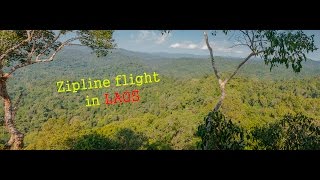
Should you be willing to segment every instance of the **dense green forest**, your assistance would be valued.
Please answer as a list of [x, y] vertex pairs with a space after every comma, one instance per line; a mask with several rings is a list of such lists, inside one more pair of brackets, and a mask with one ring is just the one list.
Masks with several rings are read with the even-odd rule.
[[[116, 49], [106, 57], [98, 58], [90, 53], [86, 48], [79, 47], [64, 49], [53, 62], [33, 65], [25, 68], [19, 69], [8, 82], [8, 89], [13, 100], [17, 99], [20, 92], [24, 92], [16, 116], [16, 125], [25, 135], [25, 149], [199, 149], [200, 138], [197, 134], [198, 128], [217, 102], [220, 92], [211, 68], [209, 59], [201, 57], [170, 58], [159, 55], [132, 52], [121, 49]], [[274, 127], [278, 122], [283, 122], [287, 114], [295, 115], [300, 113], [311, 119], [315, 127], [320, 127], [320, 62], [309, 60], [303, 64], [302, 72], [297, 74], [282, 66], [275, 68], [270, 72], [269, 67], [264, 65], [264, 62], [258, 59], [252, 59], [227, 86], [227, 96], [222, 107], [221, 111], [227, 119], [231, 119], [234, 126], [239, 127], [247, 132], [265, 132], [266, 127]], [[114, 77], [119, 74], [142, 74], [146, 72], [150, 73], [158, 71], [161, 82], [139, 86], [112, 87], [74, 93], [57, 93], [56, 82], [62, 80], [78, 81], [82, 78], [101, 79]], [[90, 107], [85, 107], [85, 96], [98, 97], [103, 102], [103, 94], [136, 89], [140, 90], [140, 101], [136, 103], [127, 103], [119, 105], [105, 105]], [[242, 59], [217, 57], [217, 67], [226, 75], [232, 71]], [[242, 149], [268, 149], [270, 146], [256, 145], [264, 141], [252, 141], [248, 137]], [[0, 149], [4, 145], [9, 136], [3, 125], [3, 120], [0, 120], [1, 124], [0, 133]], [[320, 134], [316, 134], [314, 141], [319, 141]], [[3, 110], [0, 110], [1, 116], [3, 118]]]

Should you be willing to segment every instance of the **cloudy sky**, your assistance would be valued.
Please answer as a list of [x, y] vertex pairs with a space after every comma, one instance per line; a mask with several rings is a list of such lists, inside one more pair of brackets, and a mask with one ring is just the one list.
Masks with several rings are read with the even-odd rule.
[[[205, 45], [203, 35], [203, 31], [197, 30], [177, 30], [173, 31], [169, 34], [163, 35], [158, 31], [154, 30], [116, 30], [114, 34], [114, 38], [119, 48], [123, 48], [129, 50], [143, 52], [159, 52], [178, 53], [182, 53], [204, 55], [208, 55], [208, 51]], [[231, 48], [236, 43], [236, 39], [237, 35], [232, 33], [228, 36], [225, 36], [222, 32], [218, 31], [216, 36], [209, 35], [209, 41], [213, 48], [215, 55], [220, 56], [224, 56], [245, 57], [249, 51], [246, 47], [238, 46]], [[317, 47], [320, 47], [320, 31], [310, 30], [304, 32], [309, 35], [314, 34]], [[320, 61], [320, 49], [315, 52], [311, 53], [306, 56], [309, 58]], [[212, 31], [208, 31], [209, 34]]]

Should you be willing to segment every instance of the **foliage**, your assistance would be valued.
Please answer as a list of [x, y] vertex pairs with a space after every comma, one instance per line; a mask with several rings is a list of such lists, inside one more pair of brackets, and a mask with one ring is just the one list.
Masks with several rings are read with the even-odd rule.
[[[133, 145], [131, 149], [197, 149], [197, 144], [202, 138], [195, 136], [197, 128], [211, 109], [219, 96], [218, 84], [207, 82], [214, 82], [215, 77], [211, 74], [210, 63], [206, 59], [188, 58], [159, 58], [152, 59], [155, 55], [141, 54], [119, 50], [115, 50], [107, 56], [98, 58], [90, 53], [91, 49], [80, 47], [68, 47], [57, 55], [56, 62], [38, 64], [16, 71], [13, 78], [8, 80], [8, 86], [13, 102], [17, 99], [21, 90], [25, 91], [16, 115], [16, 125], [26, 136], [25, 141], [26, 149], [104, 149], [115, 149], [114, 144], [109, 146], [105, 141], [118, 142], [115, 134], [122, 129], [131, 129], [137, 137], [146, 137], [147, 141], [137, 140], [141, 146]], [[319, 62], [311, 61], [304, 62], [304, 70], [298, 75], [282, 67], [275, 67], [272, 72], [258, 60], [253, 60], [247, 64], [235, 79], [228, 84], [231, 88], [227, 88], [227, 96], [221, 111], [225, 116], [232, 120], [233, 124], [246, 130], [276, 122], [288, 113], [301, 113], [319, 122], [320, 117], [320, 66]], [[57, 93], [56, 82], [62, 80], [79, 80], [79, 78], [111, 78], [118, 74], [123, 73], [141, 74], [154, 71], [158, 72], [161, 80], [158, 84], [138, 87], [141, 93], [141, 101], [134, 104], [124, 104], [117, 106], [107, 106], [103, 104], [97, 107], [85, 107], [85, 96], [99, 97], [103, 103], [103, 94], [109, 92], [131, 90], [132, 87], [103, 89], [91, 91], [83, 91], [76, 93]], [[241, 59], [224, 58], [220, 57], [217, 60], [221, 70], [233, 70]], [[0, 144], [2, 145], [10, 138], [4, 126], [0, 126]], [[254, 149], [252, 144], [247, 144], [246, 149]], [[85, 141], [85, 136], [92, 139]], [[79, 146], [73, 146], [77, 141]], [[4, 115], [2, 109], [0, 115]]]
[[4, 55], [4, 59], [1, 58], [0, 59], [7, 66], [15, 65], [19, 63], [27, 65], [24, 63], [37, 62], [33, 60], [42, 60], [50, 57], [54, 57], [56, 53], [66, 46], [73, 45], [81, 45], [90, 47], [97, 56], [103, 56], [107, 55], [108, 51], [115, 46], [114, 41], [112, 38], [113, 32], [112, 30], [44, 30], [2, 30], [0, 33], [0, 57]]
[[230, 119], [226, 119], [226, 117], [219, 111], [211, 111], [204, 119], [206, 123], [199, 125], [197, 135], [201, 137], [202, 141], [199, 145], [203, 150], [205, 145], [209, 150], [237, 150], [244, 149], [245, 145], [244, 140], [244, 130], [239, 126], [233, 123]]
[[[197, 135], [201, 137], [202, 140], [199, 144], [202, 150], [206, 144], [208, 150], [238, 150], [245, 149], [268, 150], [320, 150], [320, 127], [319, 122], [300, 113], [295, 115], [289, 114], [285, 115], [282, 119], [273, 123], [269, 123], [261, 127], [256, 127], [251, 130], [242, 129], [242, 128], [234, 124], [231, 120], [227, 120], [221, 112], [210, 112], [205, 119], [205, 124], [201, 124], [198, 128]], [[210, 127], [208, 127], [208, 123], [209, 119], [212, 122]]]
[[113, 38], [112, 40], [113, 30], [82, 30], [76, 32], [79, 37], [80, 37], [79, 40], [81, 43], [82, 44], [89, 47], [95, 52], [98, 57], [107, 55], [109, 50], [113, 48], [115, 44]]
[[[270, 65], [270, 71], [275, 66], [279, 64], [284, 64], [287, 69], [290, 65], [294, 72], [300, 72], [302, 67], [302, 61], [307, 61], [306, 53], [312, 52], [318, 49], [315, 45], [314, 40], [314, 35], [309, 36], [305, 34], [302, 30], [293, 31], [275, 30], [241, 30], [237, 33], [241, 34], [238, 37], [238, 45], [246, 46], [253, 52], [255, 56], [260, 56], [264, 60], [265, 64]], [[222, 32], [227, 35], [231, 31], [225, 30]], [[216, 31], [211, 34], [215, 35]]]
[[269, 124], [263, 127], [256, 128], [252, 131], [253, 139], [258, 142], [256, 149], [268, 149], [273, 150], [277, 149], [282, 150], [320, 150], [320, 128], [319, 124], [317, 125], [314, 119], [307, 117], [300, 113], [295, 115], [290, 114], [286, 115], [283, 119], [273, 124]]
[[145, 143], [147, 139], [142, 133], [137, 134], [133, 131], [130, 129], [122, 129], [118, 131], [117, 132], [112, 139], [109, 137], [95, 133], [90, 134], [86, 134], [74, 140], [70, 140], [69, 142], [71, 147], [71, 149], [78, 150], [132, 150], [136, 150], [142, 148]]

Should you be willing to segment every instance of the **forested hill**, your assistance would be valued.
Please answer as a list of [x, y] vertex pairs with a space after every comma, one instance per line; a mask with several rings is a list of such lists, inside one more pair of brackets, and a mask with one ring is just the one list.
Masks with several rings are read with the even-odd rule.
[[[134, 52], [122, 49], [113, 50], [113, 54], [108, 58], [112, 59], [113, 58], [118, 59], [120, 56], [122, 59], [135, 60], [142, 60], [142, 63], [171, 76], [178, 77], [186, 77], [191, 78], [197, 76], [202, 76], [208, 74], [212, 74], [211, 62], [208, 56], [203, 55], [181, 54], [159, 53], [148, 53]], [[263, 60], [259, 58], [253, 58], [247, 62], [247, 63], [240, 72], [240, 75], [250, 77], [281, 79], [296, 78], [301, 78], [311, 76], [315, 76], [319, 75], [320, 69], [320, 61], [316, 61], [309, 59], [305, 62], [303, 62], [303, 71], [299, 73], [293, 73], [291, 67], [288, 69], [283, 65], [279, 65], [279, 67], [274, 67], [270, 72], [269, 66], [265, 66], [265, 64]], [[222, 73], [227, 74], [233, 72], [234, 70], [243, 59], [244, 58], [225, 57], [221, 57], [217, 56], [215, 58], [217, 66]]]
[[[190, 78], [199, 77], [212, 74], [211, 62], [209, 57], [186, 54], [184, 58], [182, 54], [147, 53], [135, 52], [122, 49], [114, 49], [107, 57], [97, 58], [92, 54], [90, 53], [90, 49], [83, 47], [68, 47], [60, 53], [57, 59], [51, 63], [43, 64], [24, 69], [17, 72], [16, 76], [21, 76], [21, 74], [35, 69], [40, 70], [38, 73], [42, 74], [41, 69], [45, 69], [46, 74], [50, 72], [54, 73], [66, 74], [70, 73], [76, 75], [111, 75], [115, 73], [124, 72], [152, 71], [155, 70], [168, 77], [183, 77]], [[320, 69], [320, 62], [318, 61], [309, 60], [303, 63], [303, 70], [299, 73], [293, 73], [292, 69], [285, 68], [285, 65], [279, 65], [279, 67], [274, 67], [270, 73], [269, 66], [266, 66], [262, 60], [255, 58], [256, 59], [249, 60], [239, 73], [240, 76], [263, 78], [282, 79], [302, 78], [306, 77], [319, 75]], [[243, 59], [239, 58], [215, 57], [218, 69], [224, 74], [231, 73]]]
[[[219, 96], [219, 90], [211, 66], [210, 57], [178, 54], [148, 53], [134, 52], [122, 49], [116, 49], [106, 57], [98, 58], [87, 49], [82, 47], [68, 47], [61, 52], [53, 62], [38, 64], [19, 69], [8, 82], [8, 90], [14, 102], [20, 92], [24, 92], [16, 117], [16, 125], [25, 135], [26, 149], [196, 149], [196, 145], [199, 140], [195, 135], [198, 126], [217, 101]], [[275, 121], [287, 113], [301, 113], [320, 120], [320, 62], [309, 60], [303, 63], [302, 71], [298, 74], [282, 65], [271, 70], [259, 59], [252, 59], [245, 65], [228, 85], [227, 94], [222, 110], [225, 115], [240, 123], [244, 127], [248, 129]], [[159, 73], [160, 83], [138, 87], [142, 98], [138, 103], [95, 107], [85, 107], [85, 95], [102, 97], [107, 89], [101, 89], [89, 92], [65, 93], [57, 93], [56, 82], [63, 80], [78, 81], [82, 78], [101, 79], [112, 78], [120, 74], [142, 74], [146, 72], [150, 73], [155, 72]], [[232, 72], [243, 59], [216, 57], [216, 63], [223, 76]], [[6, 131], [1, 125], [0, 132], [0, 148], [8, 138]], [[108, 88], [109, 92], [126, 90], [122, 88]], [[3, 118], [3, 109], [0, 114]], [[3, 126], [3, 120], [0, 121]]]

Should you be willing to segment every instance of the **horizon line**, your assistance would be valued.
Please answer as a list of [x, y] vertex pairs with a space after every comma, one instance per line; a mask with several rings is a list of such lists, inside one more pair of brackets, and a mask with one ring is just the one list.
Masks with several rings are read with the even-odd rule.
[[[206, 56], [210, 57], [209, 53], [208, 55], [203, 54], [187, 53], [180, 53], [160, 51], [154, 51], [150, 52], [144, 51], [139, 51], [127, 49], [119, 47], [115, 47], [117, 48], [111, 48], [114, 49], [121, 50], [121, 49], [123, 50], [139, 53], [151, 54], [158, 53], [163, 53], [173, 55], [184, 55], [201, 56]], [[243, 58], [245, 57], [235, 56], [229, 56], [217, 55], [214, 57], [219, 57], [236, 58]], [[320, 59], [316, 60], [318, 59], [312, 59], [314, 58], [307, 57], [307, 59], [314, 61], [320, 62]], [[254, 58], [258, 59], [262, 59], [259, 57], [254, 57]], [[91, 49], [88, 47], [86, 47], [80, 46], [84, 48]], [[66, 46], [69, 47], [76, 47], [74, 46]]]

